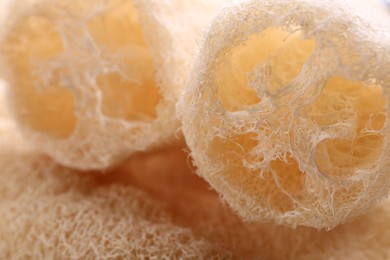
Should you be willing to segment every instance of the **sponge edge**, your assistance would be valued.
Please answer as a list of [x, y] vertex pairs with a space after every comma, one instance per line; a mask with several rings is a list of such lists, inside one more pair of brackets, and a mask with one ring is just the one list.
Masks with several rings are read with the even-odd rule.
[[[175, 134], [179, 126], [175, 113], [175, 106], [188, 72], [188, 66], [194, 56], [197, 37], [217, 6], [218, 1], [211, 1], [209, 5], [204, 1], [150, 1], [94, 0], [82, 1], [24, 0], [12, 2], [1, 37], [2, 69], [6, 79], [10, 84], [11, 109], [25, 137], [61, 164], [78, 169], [102, 169], [112, 166], [134, 152], [156, 148], [164, 144], [177, 141]], [[189, 21], [188, 16], [194, 19]]]
[[245, 219], [255, 221], [271, 220], [285, 225], [331, 229], [350, 218], [365, 212], [374, 202], [388, 193], [389, 181], [389, 124], [387, 119], [389, 114], [390, 58], [389, 34], [356, 15], [340, 1], [277, 0], [273, 1], [243, 1], [224, 8], [216, 17], [202, 44], [183, 95], [177, 107], [179, 117], [182, 121], [184, 134], [200, 176], [206, 179], [238, 214]]

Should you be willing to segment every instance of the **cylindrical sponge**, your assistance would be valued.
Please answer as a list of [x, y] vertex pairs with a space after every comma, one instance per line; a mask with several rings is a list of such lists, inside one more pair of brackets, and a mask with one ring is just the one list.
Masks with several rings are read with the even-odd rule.
[[389, 112], [390, 56], [389, 33], [376, 27], [355, 14], [340, 1], [282, 0], [271, 0], [257, 1], [240, 1], [223, 9], [215, 19], [201, 47], [201, 51], [191, 72], [185, 92], [178, 106], [178, 112], [183, 124], [183, 131], [200, 175], [206, 179], [243, 218], [257, 221], [270, 220], [294, 226], [300, 225], [330, 229], [351, 217], [361, 214], [374, 202], [388, 193], [389, 187], [390, 137], [388, 116]]
[[63, 165], [81, 169], [100, 169], [109, 167], [134, 152], [156, 147], [173, 140], [179, 125], [175, 113], [175, 105], [183, 87], [201, 30], [218, 6], [218, 0], [214, 1], [195, 0], [186, 2], [165, 0], [161, 1], [89, 0], [68, 1], [64, 0], [24, 0], [12, 2], [6, 19], [4, 31], [0, 34], [0, 50], [2, 58], [1, 70], [5, 78], [10, 84], [10, 98], [14, 115], [27, 138]]

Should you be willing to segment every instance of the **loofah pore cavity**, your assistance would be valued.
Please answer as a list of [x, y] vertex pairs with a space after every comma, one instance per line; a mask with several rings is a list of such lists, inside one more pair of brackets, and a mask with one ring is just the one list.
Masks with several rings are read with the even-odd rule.
[[355, 16], [342, 4], [332, 1], [317, 3], [303, 0], [279, 1], [247, 1], [224, 9], [214, 21], [191, 75], [186, 91], [178, 107], [185, 135], [199, 172], [243, 218], [251, 220], [270, 220], [294, 226], [301, 225], [329, 229], [362, 212], [377, 199], [388, 192], [387, 153], [389, 149], [388, 111], [389, 63], [388, 44], [389, 35], [372, 27]]

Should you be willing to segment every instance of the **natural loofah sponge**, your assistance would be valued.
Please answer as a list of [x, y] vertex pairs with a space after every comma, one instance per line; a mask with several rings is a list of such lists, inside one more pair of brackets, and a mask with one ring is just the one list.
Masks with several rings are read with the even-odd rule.
[[281, 0], [240, 1], [222, 10], [213, 22], [202, 45], [183, 96], [178, 106], [178, 112], [183, 124], [183, 131], [200, 175], [210, 183], [239, 215], [248, 220], [270, 220], [294, 226], [300, 225], [330, 229], [350, 218], [364, 212], [370, 205], [389, 191], [390, 134], [388, 118], [389, 111], [390, 57], [389, 33], [369, 23], [355, 14], [340, 1]]
[[172, 141], [178, 124], [175, 114], [175, 104], [181, 92], [196, 46], [196, 39], [218, 5], [218, 0], [213, 1], [193, 0], [184, 2], [177, 0], [150, 1], [136, 0], [132, 1], [118, 0], [79, 0], [75, 1], [61, 0], [22, 0], [12, 2], [6, 19], [5, 28], [0, 37], [0, 49], [3, 62], [1, 69], [10, 85], [10, 96], [13, 112], [25, 136], [61, 164], [80, 169], [99, 169], [109, 167], [134, 152], [143, 150]]

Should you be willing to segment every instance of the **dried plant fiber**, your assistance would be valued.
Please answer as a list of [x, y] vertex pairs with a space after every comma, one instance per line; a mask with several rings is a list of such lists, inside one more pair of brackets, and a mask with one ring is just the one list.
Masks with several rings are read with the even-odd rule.
[[10, 85], [10, 97], [12, 111], [25, 137], [61, 164], [80, 169], [101, 169], [109, 167], [122, 160], [133, 152], [142, 151], [176, 141], [175, 134], [179, 124], [175, 114], [175, 105], [183, 87], [196, 47], [196, 41], [205, 25], [219, 4], [218, 0], [211, 1], [199, 0], [182, 1], [176, 0], [129, 1], [121, 0], [20, 0], [11, 2], [0, 39], [0, 50], [2, 58], [1, 72]]
[[183, 131], [199, 174], [208, 181], [237, 213], [246, 220], [257, 221], [271, 220], [282, 224], [330, 229], [352, 217], [362, 214], [370, 206], [389, 192], [390, 132], [389, 126], [390, 56], [390, 32], [364, 19], [346, 6], [343, 1], [275, 0], [254, 1], [238, 1], [223, 9], [212, 22], [190, 75], [184, 94], [178, 105], [178, 112], [183, 124]]
[[[177, 259], [359, 259], [388, 259], [390, 255], [390, 205], [389, 200], [373, 208], [368, 214], [358, 217], [352, 222], [340, 226], [329, 232], [300, 227], [295, 230], [267, 223], [245, 223], [227, 207], [221, 204], [218, 195], [208, 189], [206, 184], [187, 167], [187, 155], [177, 148], [169, 148], [151, 153], [135, 156], [113, 171], [103, 175], [92, 172], [79, 172], [61, 167], [49, 158], [25, 147], [24, 143], [9, 129], [0, 133], [0, 218], [0, 259], [132, 259], [136, 258]], [[6, 143], [3, 138], [5, 134], [12, 143]]]

